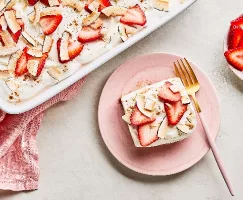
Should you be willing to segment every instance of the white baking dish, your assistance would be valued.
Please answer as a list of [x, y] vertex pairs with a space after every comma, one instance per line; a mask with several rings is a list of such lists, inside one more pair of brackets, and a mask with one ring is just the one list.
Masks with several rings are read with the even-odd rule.
[[46, 89], [37, 95], [30, 99], [19, 103], [11, 103], [7, 101], [0, 97], [0, 109], [8, 113], [13, 114], [19, 114], [27, 111], [43, 103], [65, 89], [73, 84], [77, 81], [103, 64], [135, 43], [143, 38], [152, 32], [184, 10], [197, 0], [185, 0], [184, 4], [177, 3], [181, 0], [172, 0], [172, 4], [170, 12], [163, 12], [163, 17], [159, 16], [155, 21], [154, 23], [148, 23], [148, 26], [125, 42], [120, 44], [111, 50], [110, 50], [92, 62], [82, 67], [72, 75], [56, 84], [56, 85], [50, 87]]

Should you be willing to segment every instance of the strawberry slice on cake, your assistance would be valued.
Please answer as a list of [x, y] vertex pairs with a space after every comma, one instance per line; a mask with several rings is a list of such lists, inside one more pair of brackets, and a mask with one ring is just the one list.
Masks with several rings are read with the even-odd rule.
[[53, 33], [57, 28], [61, 22], [63, 18], [62, 15], [47, 15], [42, 17], [41, 17], [39, 22], [44, 34], [47, 35], [49, 35]]
[[92, 42], [98, 40], [102, 38], [101, 30], [100, 28], [96, 29], [91, 28], [91, 27], [86, 26], [84, 27], [83, 27], [79, 33], [78, 37], [78, 41], [82, 43]]

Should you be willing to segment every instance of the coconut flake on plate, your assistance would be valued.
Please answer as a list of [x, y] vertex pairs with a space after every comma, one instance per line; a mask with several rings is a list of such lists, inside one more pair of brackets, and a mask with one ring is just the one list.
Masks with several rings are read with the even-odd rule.
[[28, 14], [28, 18], [33, 24], [33, 22], [35, 18], [35, 12], [34, 11]]
[[15, 46], [11, 46], [9, 47], [0, 47], [0, 56], [4, 56], [13, 54], [14, 53], [19, 50], [19, 47]]
[[122, 116], [122, 119], [129, 124], [131, 124], [130, 117], [130, 115], [128, 114], [126, 114]]
[[118, 6], [111, 6], [107, 7], [103, 9], [102, 8], [102, 13], [109, 17], [112, 16], [121, 16], [125, 14], [127, 10], [127, 8]]
[[36, 25], [40, 20], [41, 7], [40, 2], [37, 2], [34, 6], [34, 14], [33, 25]]
[[100, 4], [96, 1], [93, 1], [93, 2], [89, 4], [88, 9], [93, 12], [98, 12]]
[[124, 25], [126, 34], [129, 36], [131, 36], [135, 34], [138, 30], [137, 28], [132, 26]]
[[42, 51], [43, 53], [47, 53], [50, 52], [51, 48], [52, 48], [53, 40], [50, 36], [45, 36], [43, 47]]
[[23, 37], [27, 42], [33, 46], [36, 46], [37, 44], [37, 42], [32, 38], [34, 37], [31, 37], [29, 33], [26, 31], [24, 31], [21, 33]]
[[170, 90], [175, 93], [178, 92], [182, 92], [180, 91], [184, 90], [184, 87], [181, 85], [176, 84], [173, 84], [170, 86]]
[[164, 139], [166, 136], [167, 131], [169, 127], [168, 122], [168, 121], [167, 117], [164, 117], [164, 118], [160, 124], [158, 131], [158, 137]]
[[9, 60], [10, 60], [10, 56], [9, 55], [7, 56], [0, 56], [0, 64], [7, 66], [8, 66]]
[[12, 71], [15, 69], [16, 64], [18, 60], [22, 54], [22, 51], [21, 50], [17, 50], [16, 52], [11, 55], [9, 60], [8, 67], [9, 70]]
[[12, 37], [8, 31], [6, 30], [1, 32], [0, 31], [0, 35], [2, 40], [4, 44], [4, 47], [8, 47], [15, 46], [16, 45], [12, 38]]
[[5, 18], [3, 14], [0, 18], [0, 23], [2, 30], [7, 30], [7, 26], [8, 26]]
[[11, 91], [16, 91], [19, 87], [19, 85], [12, 80], [9, 80], [5, 81], [5, 83]]
[[63, 72], [60, 68], [56, 67], [52, 67], [48, 69], [47, 73], [53, 78], [57, 80], [60, 80], [63, 74]]
[[91, 24], [90, 23], [90, 27], [94, 29], [98, 29], [98, 28], [102, 27], [103, 23], [103, 21], [99, 18]]
[[181, 100], [183, 104], [190, 104], [190, 102], [191, 102], [189, 97], [187, 96], [182, 96]]
[[127, 37], [125, 26], [123, 24], [119, 23], [118, 27], [118, 31], [120, 35], [121, 40], [124, 42], [128, 39], [128, 35]]
[[60, 59], [63, 60], [69, 60], [68, 48], [68, 44], [71, 36], [70, 33], [65, 31], [62, 36], [61, 38], [60, 51]]
[[100, 14], [100, 12], [92, 12], [92, 13], [88, 15], [88, 16], [83, 19], [82, 24], [84, 26], [88, 26], [94, 22], [99, 18]]
[[20, 25], [19, 24], [16, 19], [15, 11], [13, 10], [7, 10], [9, 11], [5, 11], [4, 14], [6, 21], [8, 25], [8, 26], [13, 33], [15, 33], [21, 29]]
[[40, 18], [41, 17], [49, 15], [61, 15], [62, 11], [62, 8], [60, 7], [47, 7], [43, 9], [42, 10], [40, 14]]
[[42, 57], [42, 51], [36, 48], [32, 48], [28, 49], [27, 53], [32, 56], [35, 57]]
[[8, 79], [10, 77], [10, 73], [9, 70], [0, 70], [0, 79]]
[[170, 0], [152, 0], [152, 7], [160, 11], [169, 11], [169, 8]]
[[52, 6], [59, 6], [60, 4], [59, 0], [48, 0], [49, 5]]
[[83, 10], [84, 6], [84, 4], [78, 0], [63, 0], [61, 1], [64, 6], [67, 6], [73, 8], [73, 9], [79, 11], [77, 12], [81, 12]]
[[28, 72], [32, 75], [35, 76], [37, 75], [38, 67], [39, 65], [39, 61], [37, 60], [28, 60], [27, 65]]
[[145, 109], [145, 96], [141, 95], [137, 95], [136, 100], [136, 104], [141, 113], [142, 113], [146, 116], [148, 117], [152, 117], [154, 113], [155, 112]]

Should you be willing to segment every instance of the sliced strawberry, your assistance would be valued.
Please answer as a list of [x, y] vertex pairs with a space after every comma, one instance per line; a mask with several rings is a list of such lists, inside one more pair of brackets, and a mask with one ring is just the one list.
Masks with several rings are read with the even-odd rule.
[[150, 118], [146, 116], [142, 113], [140, 111], [136, 105], [131, 115], [130, 120], [132, 125], [136, 126], [145, 124], [155, 121], [155, 117], [152, 117]]
[[17, 21], [19, 24], [21, 28], [21, 29], [14, 34], [8, 26], [7, 28], [8, 32], [9, 32], [13, 39], [15, 43], [17, 43], [21, 34], [22, 31], [24, 27], [24, 23], [21, 19], [17, 19]]
[[95, 30], [89, 27], [83, 27], [78, 36], [78, 41], [82, 43], [90, 42], [100, 39], [102, 37], [101, 33], [101, 29], [95, 29]]
[[28, 49], [26, 46], [23, 50], [22, 54], [18, 60], [16, 64], [15, 71], [15, 75], [18, 76], [24, 75], [24, 74], [28, 72], [27, 65], [27, 53]]
[[45, 35], [48, 35], [52, 33], [56, 30], [58, 26], [61, 22], [62, 20], [62, 16], [60, 15], [48, 15], [41, 17], [39, 22]]
[[85, 6], [86, 7], [84, 7], [87, 12], [91, 13], [92, 11], [88, 8], [89, 6], [94, 0], [87, 0], [87, 2]]
[[226, 59], [228, 62], [230, 64], [237, 69], [241, 71], [243, 70], [243, 47], [239, 47], [239, 48], [229, 50], [224, 54]]
[[46, 60], [48, 57], [48, 53], [43, 53], [42, 57], [38, 58], [39, 57], [34, 57], [30, 55], [27, 54], [27, 60], [38, 60], [39, 62], [38, 68], [37, 70], [36, 77], [38, 77], [41, 73], [45, 65]]
[[169, 125], [175, 125], [180, 121], [187, 109], [187, 105], [186, 104], [182, 104], [181, 100], [176, 102], [170, 103], [171, 104], [167, 103], [164, 104], [164, 108], [166, 113]]
[[138, 127], [138, 136], [141, 146], [145, 147], [151, 144], [157, 140], [159, 139], [157, 135], [158, 127], [159, 126], [153, 126], [151, 123], [149, 124], [142, 125]]
[[70, 61], [79, 55], [83, 49], [83, 46], [85, 46], [77, 41], [71, 42], [70, 42], [68, 46], [68, 50], [69, 60], [64, 60], [66, 61], [61, 60], [60, 55], [60, 49], [61, 43], [61, 39], [58, 39], [57, 43], [57, 47], [59, 62], [61, 63], [65, 63]]
[[243, 37], [242, 37], [239, 43], [238, 47], [243, 47]]
[[166, 82], [162, 87], [159, 92], [158, 97], [162, 100], [166, 102], [176, 102], [181, 100], [181, 97], [180, 92], [178, 92], [174, 93], [170, 88], [171, 84], [172, 85], [170, 82]]
[[242, 28], [243, 30], [243, 16], [241, 16], [236, 19], [232, 21], [231, 20], [231, 25], [234, 26], [238, 26]]
[[228, 37], [228, 49], [232, 49], [237, 48], [240, 42], [240, 41], [243, 37], [243, 30], [238, 26], [231, 26], [230, 29]]
[[34, 6], [38, 1], [39, 0], [28, 0], [29, 5]]
[[49, 1], [47, 0], [40, 0], [41, 3], [47, 6], [51, 6], [49, 4]]
[[120, 22], [124, 24], [131, 25], [129, 26], [138, 25], [142, 26], [146, 24], [146, 17], [144, 11], [139, 7], [141, 6], [137, 5], [133, 7], [128, 9], [126, 13], [121, 17]]

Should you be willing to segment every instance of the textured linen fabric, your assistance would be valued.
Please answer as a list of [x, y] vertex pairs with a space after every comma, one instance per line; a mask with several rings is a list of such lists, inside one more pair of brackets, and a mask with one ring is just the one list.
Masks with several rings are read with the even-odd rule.
[[29, 111], [22, 114], [17, 115], [13, 115], [7, 114], [0, 110], [0, 189], [7, 190], [19, 191], [26, 190], [33, 190], [38, 189], [39, 172], [38, 159], [39, 159], [37, 146], [36, 145], [36, 136], [44, 116], [44, 111], [51, 106], [60, 101], [66, 101], [71, 99], [75, 96], [82, 85], [84, 81], [84, 78], [41, 105]]

